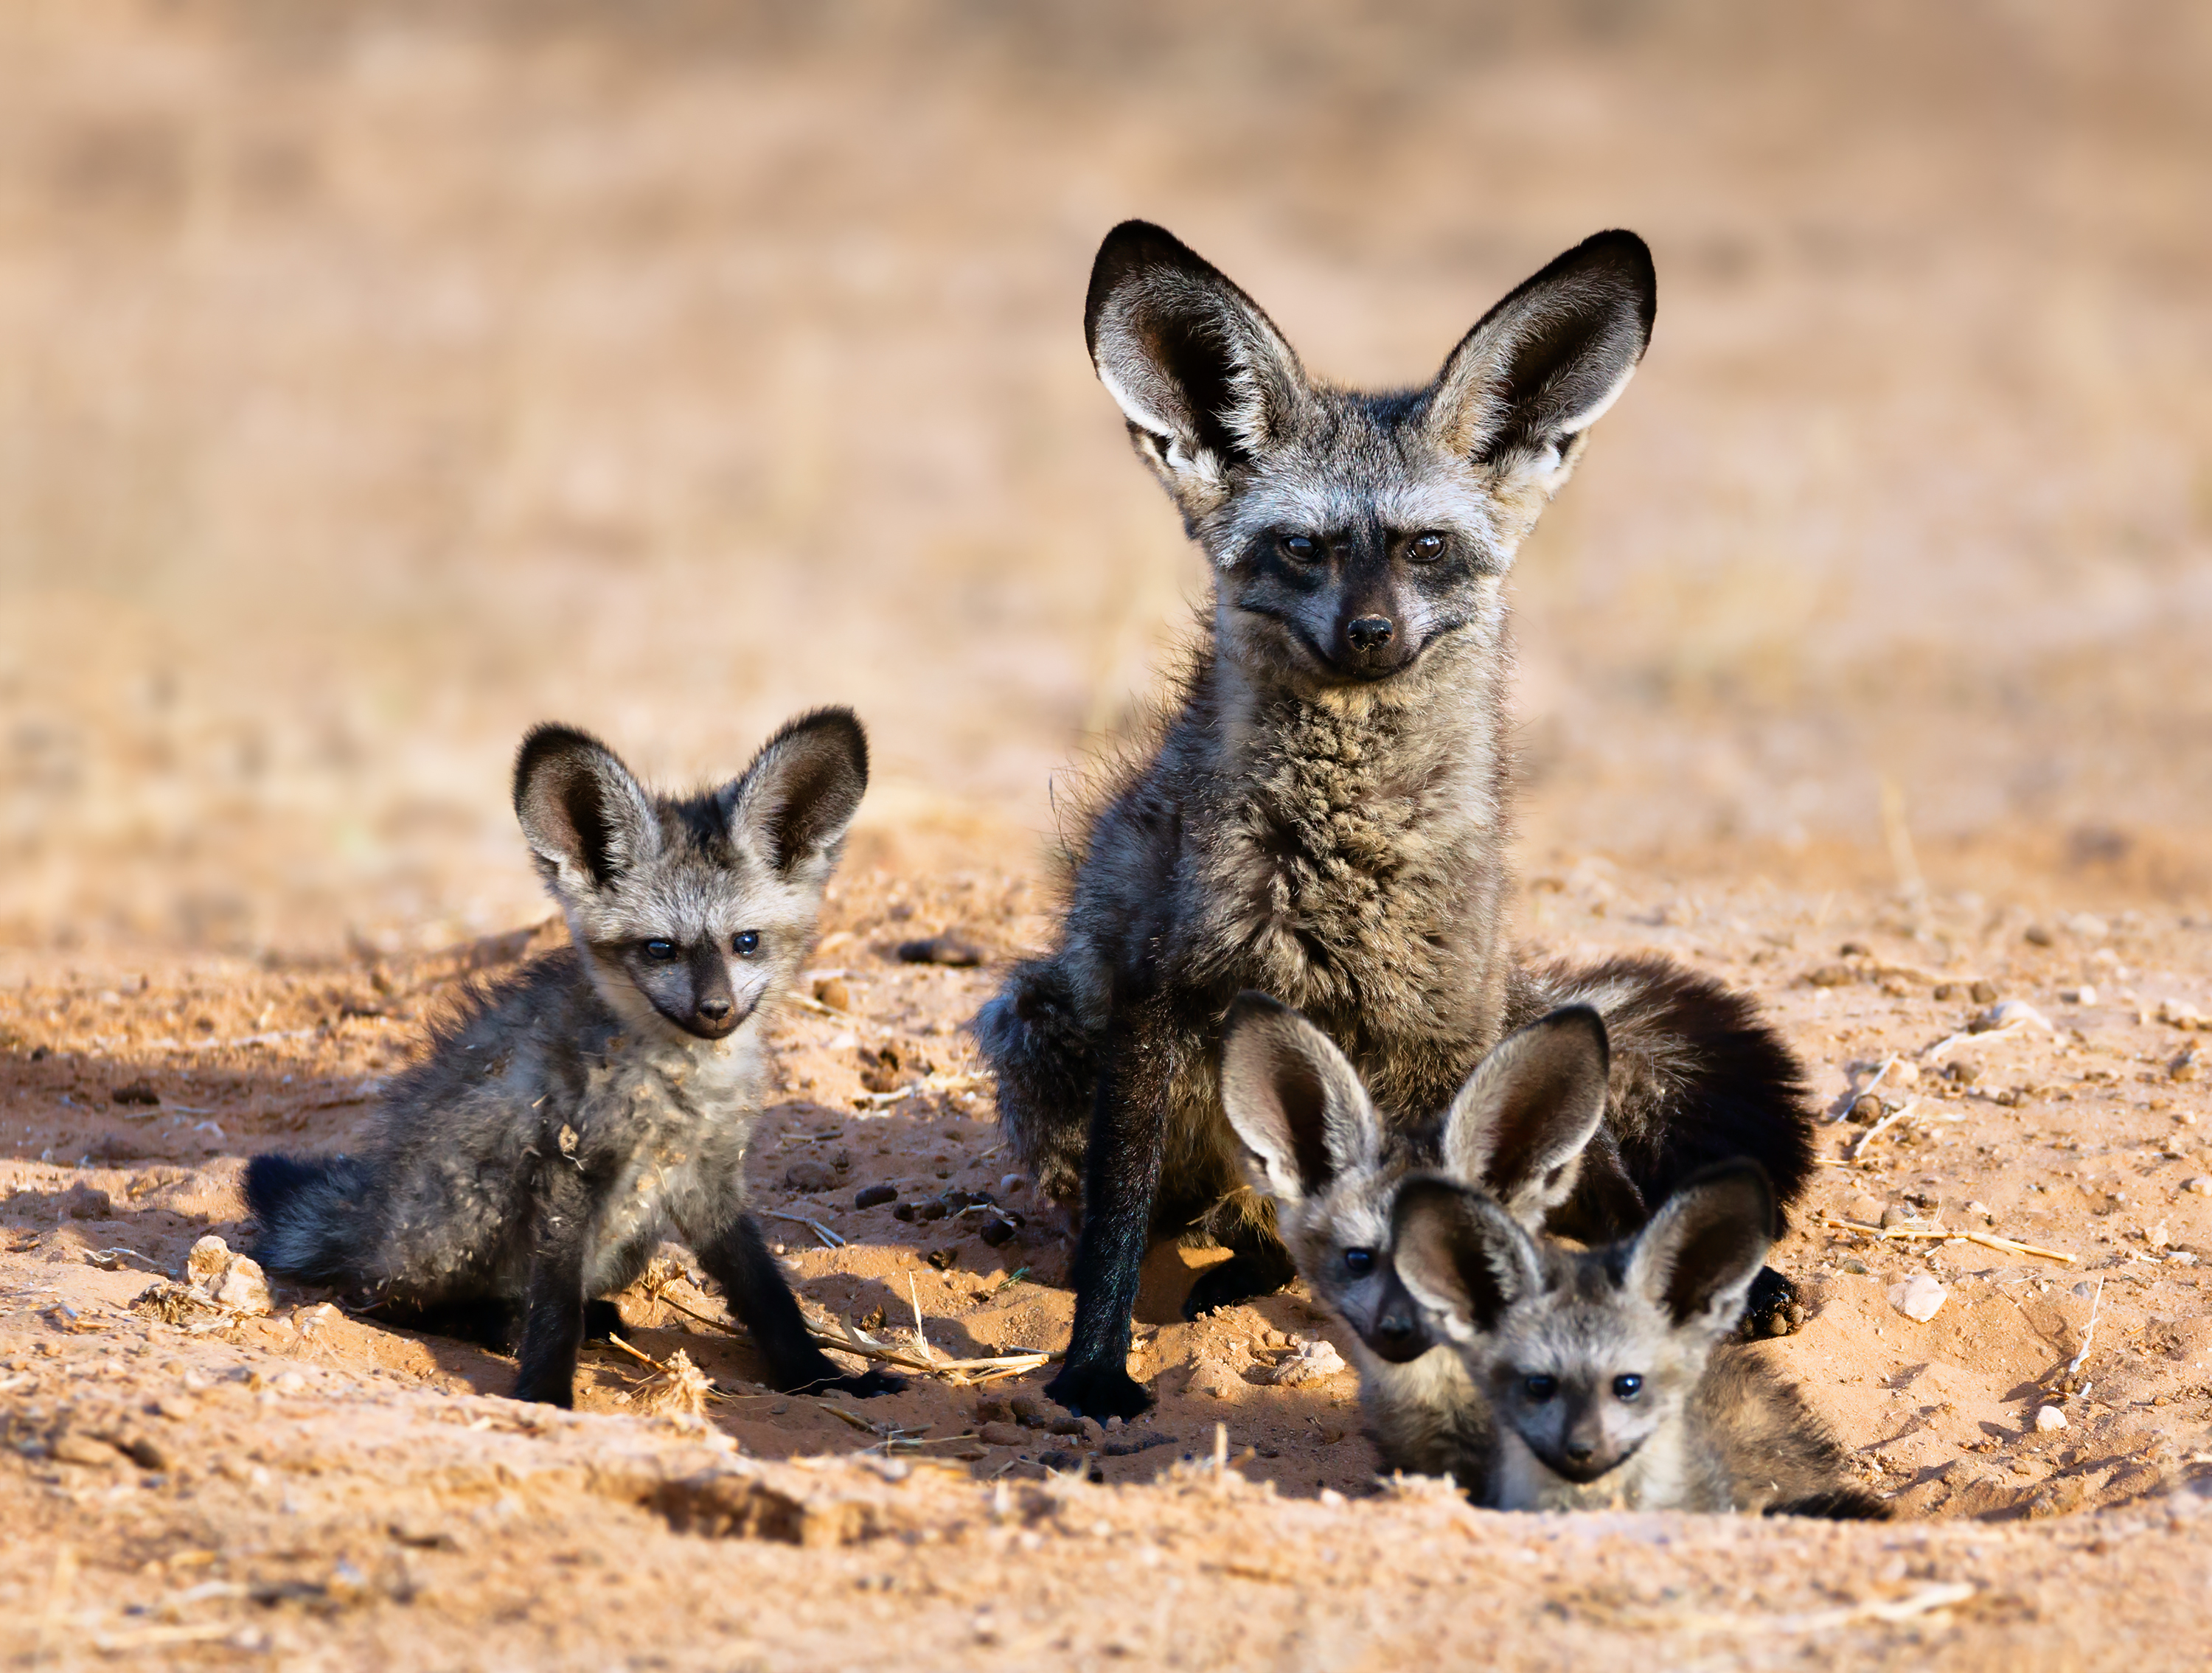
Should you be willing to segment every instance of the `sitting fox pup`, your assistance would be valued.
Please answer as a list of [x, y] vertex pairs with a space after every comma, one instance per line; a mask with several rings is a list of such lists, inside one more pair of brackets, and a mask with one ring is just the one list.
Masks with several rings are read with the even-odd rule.
[[1439, 1177], [1414, 1177], [1400, 1188], [1392, 1218], [1398, 1275], [1458, 1350], [1472, 1386], [1486, 1403], [1495, 1438], [1491, 1465], [1474, 1496], [1492, 1509], [1666, 1509], [1886, 1519], [1887, 1506], [1844, 1483], [1845, 1452], [1796, 1391], [1746, 1347], [1721, 1345], [1735, 1332], [1771, 1238], [1776, 1205], [1762, 1170], [1741, 1160], [1711, 1167], [1680, 1189], [1633, 1240], [1586, 1252], [1535, 1239], [1502, 1206], [1482, 1192]]
[[866, 737], [849, 710], [825, 709], [784, 726], [733, 783], [685, 800], [651, 795], [605, 745], [571, 728], [541, 725], [524, 739], [515, 765], [514, 801], [534, 861], [567, 917], [573, 942], [476, 997], [434, 1035], [428, 1056], [396, 1080], [364, 1153], [309, 1161], [264, 1153], [249, 1165], [245, 1191], [260, 1229], [255, 1255], [270, 1271], [358, 1291], [388, 1317], [507, 1345], [520, 1315], [518, 1398], [568, 1407], [588, 1311], [608, 1323], [607, 1296], [635, 1281], [659, 1241], [672, 1232], [689, 1244], [751, 1334], [780, 1389], [832, 1386], [866, 1396], [902, 1386], [881, 1372], [847, 1377], [811, 1341], [796, 1302], [747, 1208], [742, 1163], [760, 1105], [763, 1009], [786, 989], [811, 945], [823, 891], [866, 783]]

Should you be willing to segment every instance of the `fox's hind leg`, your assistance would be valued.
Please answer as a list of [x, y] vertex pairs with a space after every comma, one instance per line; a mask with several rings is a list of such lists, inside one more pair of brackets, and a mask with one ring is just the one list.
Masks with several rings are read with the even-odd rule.
[[1265, 1220], [1247, 1215], [1220, 1232], [1220, 1241], [1231, 1250], [1231, 1258], [1208, 1268], [1197, 1280], [1182, 1305], [1182, 1317], [1190, 1321], [1224, 1307], [1279, 1291], [1297, 1276], [1295, 1264], [1288, 1250]]

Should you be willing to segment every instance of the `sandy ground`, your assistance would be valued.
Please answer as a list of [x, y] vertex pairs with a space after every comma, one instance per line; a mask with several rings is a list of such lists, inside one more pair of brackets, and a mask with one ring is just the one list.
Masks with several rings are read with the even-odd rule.
[[[258, 1147], [342, 1145], [441, 991], [526, 952], [524, 935], [428, 959], [361, 959], [275, 970], [213, 962], [26, 982], [6, 993], [6, 1225], [0, 1364], [14, 1450], [0, 1469], [10, 1530], [0, 1567], [20, 1653], [273, 1657], [284, 1665], [372, 1666], [405, 1648], [422, 1665], [1007, 1665], [1131, 1657], [1150, 1665], [1397, 1665], [1423, 1651], [1525, 1664], [1634, 1648], [1668, 1663], [1850, 1664], [1887, 1650], [1944, 1665], [2185, 1665], [2202, 1658], [2212, 1557], [2212, 1037], [2183, 1022], [2212, 974], [2212, 918], [2145, 910], [2045, 920], [1991, 901], [1678, 888], [1597, 864], [1531, 880], [1522, 921], [1550, 952], [1656, 948], [1767, 993], [1833, 1110], [1896, 1058], [1870, 1096], [1906, 1113], [1879, 1132], [1844, 1114], [1826, 1129], [1826, 1168], [1776, 1258], [1814, 1299], [1804, 1330], [1763, 1348], [1802, 1380], [1901, 1518], [1887, 1527], [1838, 1528], [1673, 1517], [1510, 1518], [1468, 1511], [1439, 1487], [1378, 1483], [1349, 1372], [1291, 1388], [1265, 1379], [1298, 1341], [1335, 1328], [1296, 1290], [1185, 1324], [1176, 1307], [1201, 1253], [1162, 1250], [1147, 1274], [1136, 1367], [1162, 1394], [1156, 1414], [1111, 1433], [1065, 1421], [1026, 1375], [974, 1390], [931, 1378], [866, 1405], [768, 1392], [714, 1299], [682, 1274], [623, 1299], [633, 1347], [663, 1364], [679, 1349], [717, 1384], [702, 1417], [647, 1414], [659, 1379], [611, 1347], [590, 1353], [574, 1419], [502, 1402], [512, 1365], [462, 1344], [379, 1328], [280, 1285], [269, 1318], [196, 1312], [167, 1323], [133, 1302], [210, 1232], [240, 1245], [240, 1162]], [[960, 1027], [993, 973], [900, 963], [900, 942], [951, 931], [994, 958], [1045, 931], [1034, 887], [992, 873], [932, 879], [863, 868], [836, 889], [816, 978], [843, 1008], [795, 1009], [779, 1023], [781, 1080], [754, 1168], [795, 1282], [811, 1305], [909, 1353], [969, 1359], [1060, 1345], [1071, 1317], [1066, 1238], [1008, 1170]], [[988, 1196], [1024, 1223], [996, 1247], [979, 1234], [991, 1211], [933, 1219], [950, 1190]], [[1919, 1323], [1893, 1305], [1892, 1287], [1923, 1273], [1942, 1286], [1941, 1309]], [[1992, 993], [2048, 1020], [1972, 1035]], [[1882, 1238], [1831, 1221], [1942, 1235]]]
[[[2212, 1654], [2212, 40], [2202, 7], [1644, 5], [814, 7], [83, 2], [0, 7], [0, 1654], [11, 1666], [606, 1667], [1586, 1665], [2202, 1666]], [[209, 1234], [239, 1247], [245, 1157], [346, 1143], [455, 981], [495, 976], [551, 935], [506, 800], [514, 739], [550, 715], [590, 726], [665, 780], [730, 772], [793, 709], [850, 701], [870, 723], [878, 771], [814, 960], [829, 1007], [789, 1010], [754, 1178], [809, 1305], [915, 1354], [994, 1357], [1062, 1341], [1067, 1240], [1010, 1171], [962, 1025], [1011, 954], [1048, 940], [1054, 779], [1122, 735], [1168, 662], [1204, 581], [1079, 352], [1079, 301], [1097, 238], [1128, 213], [1170, 224], [1255, 291], [1321, 372], [1375, 384], [1419, 379], [1496, 295], [1597, 226], [1632, 224], [1653, 241], [1663, 293], [1653, 352], [1517, 567], [1523, 941], [1554, 955], [1657, 948], [1758, 993], [1811, 1064], [1828, 1166], [1777, 1258], [1813, 1299], [1802, 1334], [1772, 1344], [1899, 1512], [1887, 1526], [1480, 1514], [1424, 1483], [1378, 1483], [1348, 1374], [1285, 1387], [1273, 1367], [1328, 1324], [1294, 1291], [1189, 1325], [1176, 1305], [1204, 1253], [1162, 1251], [1146, 1269], [1138, 1364], [1160, 1408], [1117, 1432], [1054, 1423], [1035, 1374], [851, 1405], [774, 1395], [682, 1255], [623, 1305], [637, 1354], [691, 1360], [717, 1389], [696, 1414], [641, 1358], [594, 1348], [573, 1418], [503, 1401], [512, 1366], [466, 1346], [377, 1327], [280, 1285], [266, 1317], [134, 1305]], [[976, 945], [975, 968], [903, 964], [897, 945], [946, 930]], [[1916, 1275], [1942, 1289], [1924, 1322], [1890, 1300]], [[2005, 1000], [2041, 1019], [1970, 1035]]]

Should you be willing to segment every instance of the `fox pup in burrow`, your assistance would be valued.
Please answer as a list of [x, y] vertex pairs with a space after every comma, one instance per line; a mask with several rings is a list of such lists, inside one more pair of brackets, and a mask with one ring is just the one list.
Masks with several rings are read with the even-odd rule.
[[1224, 1033], [1220, 1086], [1226, 1115], [1244, 1145], [1251, 1183], [1273, 1202], [1278, 1230], [1309, 1289], [1349, 1328], [1369, 1433], [1386, 1469], [1453, 1476], [1473, 1492], [1491, 1471], [1494, 1445], [1487, 1409], [1450, 1343], [1438, 1339], [1392, 1265], [1392, 1211], [1404, 1179], [1432, 1169], [1484, 1187], [1524, 1225], [1537, 1226], [1574, 1195], [1606, 1109], [1608, 1049], [1602, 1020], [1589, 1007], [1565, 1007], [1511, 1033], [1484, 1058], [1434, 1125], [1420, 1130], [1394, 1129], [1381, 1119], [1347, 1059], [1317, 1028], [1274, 1000], [1247, 992], [1232, 1007]]
[[[1239, 989], [1257, 989], [1298, 1007], [1342, 1046], [1389, 1126], [1414, 1126], [1439, 1110], [1512, 1022], [1516, 985], [1504, 939], [1510, 664], [1503, 583], [1517, 547], [1580, 457], [1589, 429], [1625, 389], [1649, 340], [1656, 301], [1650, 252], [1632, 233], [1603, 232], [1557, 259], [1484, 315], [1425, 387], [1379, 395], [1339, 390], [1311, 379], [1271, 319], [1231, 281], [1161, 228], [1132, 221], [1109, 233], [1094, 264], [1085, 324], [1095, 368], [1213, 570], [1213, 617], [1154, 747], [1112, 786], [1073, 847], [1072, 889], [1054, 952], [1018, 966], [975, 1022], [1010, 1141], [1046, 1193], [1082, 1205], [1073, 1338], [1052, 1396], [1100, 1420], [1142, 1411], [1151, 1396], [1126, 1374], [1130, 1320], [1141, 1257], [1155, 1232], [1218, 1240], [1233, 1251], [1191, 1291], [1191, 1315], [1280, 1287], [1294, 1272], [1264, 1203], [1243, 1188], [1217, 1082], [1218, 1027]], [[1749, 1089], [1739, 1135], [1794, 1191], [1810, 1165], [1807, 1122], [1787, 1053], [1774, 1083]], [[1628, 1176], [1648, 1201], [1663, 1195], [1683, 1155], [1658, 1107], [1611, 1109]], [[1522, 980], [1523, 1022], [1550, 1008]]]
[[577, 1353], [588, 1327], [613, 1322], [609, 1296], [635, 1281], [660, 1239], [672, 1232], [695, 1251], [786, 1390], [828, 1386], [868, 1396], [901, 1386], [882, 1373], [846, 1377], [811, 1341], [797, 1304], [747, 1207], [743, 1161], [762, 1098], [763, 1010], [787, 989], [812, 943], [823, 891], [866, 784], [866, 735], [850, 711], [831, 708], [795, 719], [774, 735], [738, 780], [685, 800], [650, 794], [606, 746], [583, 733], [548, 724], [529, 733], [515, 761], [513, 800], [533, 859], [567, 919], [573, 942], [471, 999], [434, 1034], [428, 1056], [395, 1080], [364, 1153], [313, 1161], [262, 1154], [249, 1165], [245, 1191], [259, 1230], [255, 1255], [270, 1271], [353, 1290], [389, 1317], [506, 1344], [520, 1324], [517, 1398], [569, 1406]]
[[[1686, 1177], [1714, 1158], [1748, 1147], [1801, 1174], [1793, 1123], [1756, 1121], [1758, 1111], [1787, 1108], [1795, 1093], [1791, 1059], [1745, 1000], [1662, 960], [1641, 958], [1513, 972], [1508, 1019], [1542, 1000], [1574, 1001], [1517, 1028], [1486, 1056], [1435, 1122], [1407, 1131], [1384, 1122], [1341, 1051], [1304, 1018], [1259, 994], [1241, 995], [1224, 1028], [1221, 1088], [1225, 1113], [1244, 1147], [1248, 1179], [1273, 1202], [1278, 1230], [1305, 1283], [1352, 1331], [1370, 1431], [1387, 1468], [1453, 1475], [1471, 1488], [1488, 1467], [1489, 1424], [1453, 1349], [1432, 1331], [1392, 1267], [1391, 1214], [1399, 1183], [1415, 1171], [1433, 1171], [1488, 1190], [1522, 1226], [1608, 1242], [1645, 1220], [1644, 1197], [1634, 1180]], [[1764, 1268], [1753, 1282], [1753, 1335], [1775, 1334], [1775, 1311], [1795, 1304], [1786, 1280]]]
[[1887, 1507], [1846, 1483], [1847, 1454], [1796, 1390], [1746, 1346], [1729, 1344], [1773, 1234], [1774, 1197], [1756, 1163], [1717, 1164], [1686, 1183], [1633, 1239], [1588, 1251], [1534, 1238], [1504, 1207], [1481, 1190], [1437, 1177], [1415, 1177], [1401, 1186], [1392, 1214], [1396, 1268], [1404, 1285], [1440, 1323], [1486, 1408], [1493, 1439], [1489, 1468], [1473, 1492], [1478, 1503], [1504, 1510], [1665, 1509], [1886, 1519]]

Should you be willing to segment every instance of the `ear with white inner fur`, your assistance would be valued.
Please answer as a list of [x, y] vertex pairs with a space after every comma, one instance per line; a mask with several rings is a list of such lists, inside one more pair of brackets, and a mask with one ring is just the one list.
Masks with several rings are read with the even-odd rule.
[[1379, 1121], [1353, 1068], [1326, 1035], [1295, 1012], [1265, 995], [1247, 990], [1231, 1006], [1224, 1031], [1221, 1069], [1222, 1098], [1227, 1117], [1252, 1154], [1267, 1192], [1283, 1203], [1296, 1202], [1322, 1191], [1337, 1176], [1379, 1165], [1383, 1139]]
[[660, 826], [650, 796], [616, 755], [598, 739], [574, 728], [547, 723], [532, 728], [518, 750], [512, 790], [515, 811], [539, 871], [558, 893], [580, 893], [598, 888], [660, 849]]
[[765, 744], [741, 777], [722, 789], [716, 797], [732, 836], [754, 839], [778, 873], [790, 877], [811, 862], [829, 862], [858, 810], [867, 784], [868, 762], [865, 732], [851, 710], [829, 707], [789, 721]]
[[1135, 443], [1177, 498], [1221, 490], [1228, 467], [1267, 448], [1305, 395], [1306, 380], [1296, 355], [1263, 311], [1232, 282], [1161, 228], [1138, 220], [1116, 226], [1104, 239], [1094, 263], [1085, 310], [1085, 337], [1098, 377], [1124, 412]]
[[1480, 1062], [1445, 1112], [1440, 1150], [1445, 1167], [1455, 1178], [1486, 1188], [1526, 1227], [1538, 1230], [1549, 1213], [1574, 1194], [1582, 1154], [1599, 1127], [1606, 1105], [1610, 1055], [1604, 1023], [1592, 1007], [1561, 1007], [1507, 1037]]
[[1430, 392], [1426, 417], [1429, 433], [1448, 450], [1496, 468], [1506, 479], [1525, 482], [1548, 497], [1571, 474], [1580, 437], [1626, 388], [1649, 342], [1656, 311], [1656, 277], [1649, 249], [1634, 233], [1601, 232], [1556, 259], [1498, 302], [1455, 349]]
[[1750, 1287], [1761, 1268], [1774, 1236], [1775, 1203], [1765, 1171], [1753, 1161], [1737, 1160], [1718, 1164], [1695, 1175], [1670, 1197], [1632, 1244], [1624, 1277], [1625, 1287], [1665, 1312], [1676, 1326], [1717, 1341], [1734, 1330], [1742, 1317]]
[[1509, 1308], [1543, 1287], [1541, 1262], [1534, 1242], [1498, 1203], [1482, 1192], [1435, 1176], [1416, 1176], [1401, 1185], [1394, 1204], [1392, 1258], [1400, 1279], [1419, 1303], [1443, 1321], [1447, 1334], [1461, 1342], [1492, 1331]]

